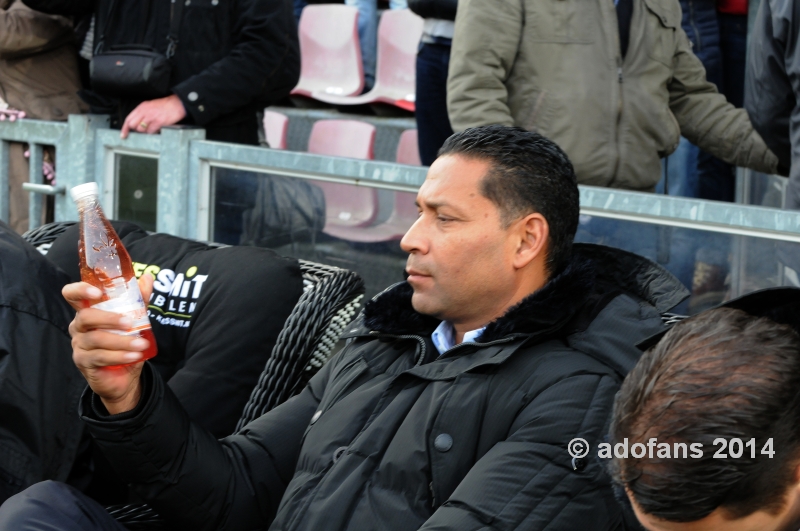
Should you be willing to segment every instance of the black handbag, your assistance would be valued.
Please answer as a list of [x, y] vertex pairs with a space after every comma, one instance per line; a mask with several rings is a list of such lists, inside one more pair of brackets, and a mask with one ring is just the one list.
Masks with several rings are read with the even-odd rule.
[[107, 18], [100, 33], [100, 37], [90, 62], [90, 78], [93, 91], [104, 96], [147, 100], [170, 95], [172, 65], [171, 60], [176, 51], [183, 4], [182, 0], [172, 2], [170, 28], [168, 36], [168, 46], [166, 54], [161, 54], [150, 46], [133, 44], [111, 46], [108, 51], [104, 51], [105, 32], [107, 25], [111, 22], [118, 0], [112, 0]]

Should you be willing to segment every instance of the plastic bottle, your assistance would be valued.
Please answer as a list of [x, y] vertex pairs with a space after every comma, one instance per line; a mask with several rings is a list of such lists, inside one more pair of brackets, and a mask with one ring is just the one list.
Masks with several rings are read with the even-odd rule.
[[115, 231], [105, 216], [99, 203], [97, 182], [90, 182], [72, 188], [70, 194], [78, 208], [80, 219], [79, 251], [81, 279], [103, 291], [102, 301], [91, 307], [129, 316], [133, 321], [133, 326], [125, 331], [112, 331], [124, 335], [138, 335], [149, 342], [149, 347], [145, 350], [141, 361], [155, 356], [157, 352], [156, 343], [148, 317], [146, 305], [142, 298], [129, 255]]

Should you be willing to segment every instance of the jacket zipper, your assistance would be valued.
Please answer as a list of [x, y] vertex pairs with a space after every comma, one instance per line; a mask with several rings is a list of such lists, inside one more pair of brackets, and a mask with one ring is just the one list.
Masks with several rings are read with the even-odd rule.
[[[614, 170], [611, 182], [613, 183], [617, 179], [621, 161], [620, 136], [620, 130], [623, 107], [623, 60], [621, 50], [621, 45], [619, 31], [619, 23], [617, 19], [615, 5], [610, 8], [614, 11], [614, 17], [615, 27], [612, 32], [615, 36], [615, 55], [617, 59], [618, 98], [617, 114], [615, 128], [615, 140], [616, 156]], [[631, 24], [634, 24], [632, 19]]]

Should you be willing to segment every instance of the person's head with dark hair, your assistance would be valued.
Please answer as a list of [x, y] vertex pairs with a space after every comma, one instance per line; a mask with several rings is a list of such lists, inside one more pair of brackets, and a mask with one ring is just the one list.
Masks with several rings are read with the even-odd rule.
[[[611, 428], [611, 443], [618, 446], [610, 468], [615, 481], [624, 488], [640, 522], [651, 531], [796, 531], [800, 526], [800, 337], [792, 327], [736, 309], [718, 307], [676, 324], [656, 345], [647, 351], [625, 380], [615, 402]], [[643, 445], [634, 451], [633, 444]]]
[[540, 135], [520, 128], [496, 125], [472, 128], [451, 136], [441, 149], [418, 193], [417, 200], [420, 216], [401, 241], [402, 248], [410, 254], [407, 267], [408, 281], [414, 290], [412, 304], [418, 312], [451, 322], [457, 333], [483, 326], [544, 285], [550, 277], [559, 273], [569, 262], [579, 214], [579, 200], [576, 176], [566, 155], [557, 145]]
[[483, 160], [490, 163], [489, 170], [481, 182], [480, 187], [482, 195], [494, 203], [500, 211], [501, 219], [504, 227], [528, 214], [539, 212], [549, 224], [549, 237], [546, 263], [549, 274], [557, 273], [565, 266], [570, 257], [574, 237], [577, 229], [579, 212], [579, 200], [577, 182], [573, 167], [567, 156], [555, 143], [540, 135], [517, 127], [497, 126], [486, 126], [473, 128], [451, 136], [439, 151], [439, 156], [458, 155], [470, 159]]

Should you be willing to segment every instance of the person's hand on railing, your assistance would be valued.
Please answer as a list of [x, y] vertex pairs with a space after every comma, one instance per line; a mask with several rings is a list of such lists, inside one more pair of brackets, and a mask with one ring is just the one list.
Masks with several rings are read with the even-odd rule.
[[[72, 338], [73, 360], [93, 391], [99, 396], [109, 413], [113, 415], [132, 410], [138, 403], [141, 396], [140, 378], [143, 362], [135, 363], [142, 358], [143, 352], [149, 346], [147, 340], [137, 336], [127, 336], [108, 332], [112, 330], [126, 330], [131, 326], [131, 322], [124, 322], [126, 318], [118, 314], [91, 308], [90, 305], [100, 302], [101, 293], [99, 289], [87, 283], [81, 282], [66, 285], [61, 292], [67, 301], [77, 312], [68, 330]], [[144, 301], [149, 300], [153, 287], [153, 276], [143, 275], [138, 282]]]
[[23, 111], [8, 108], [4, 109], [0, 109], [0, 121], [8, 121], [13, 122], [19, 119], [22, 119], [26, 117], [26, 113]]
[[176, 124], [186, 117], [186, 109], [178, 96], [172, 95], [167, 97], [143, 102], [136, 107], [126, 118], [121, 131], [121, 138], [125, 140], [130, 132], [153, 134], [159, 133], [162, 127]]
[[56, 173], [55, 169], [54, 164], [48, 161], [43, 161], [43, 172], [46, 182], [54, 187], [56, 183]]
[[[54, 163], [51, 160], [50, 161], [46, 151], [45, 156], [42, 165], [42, 171], [44, 176], [47, 183], [54, 186], [56, 183], [56, 175]], [[30, 150], [26, 150], [23, 155], [26, 159], [30, 159]]]

